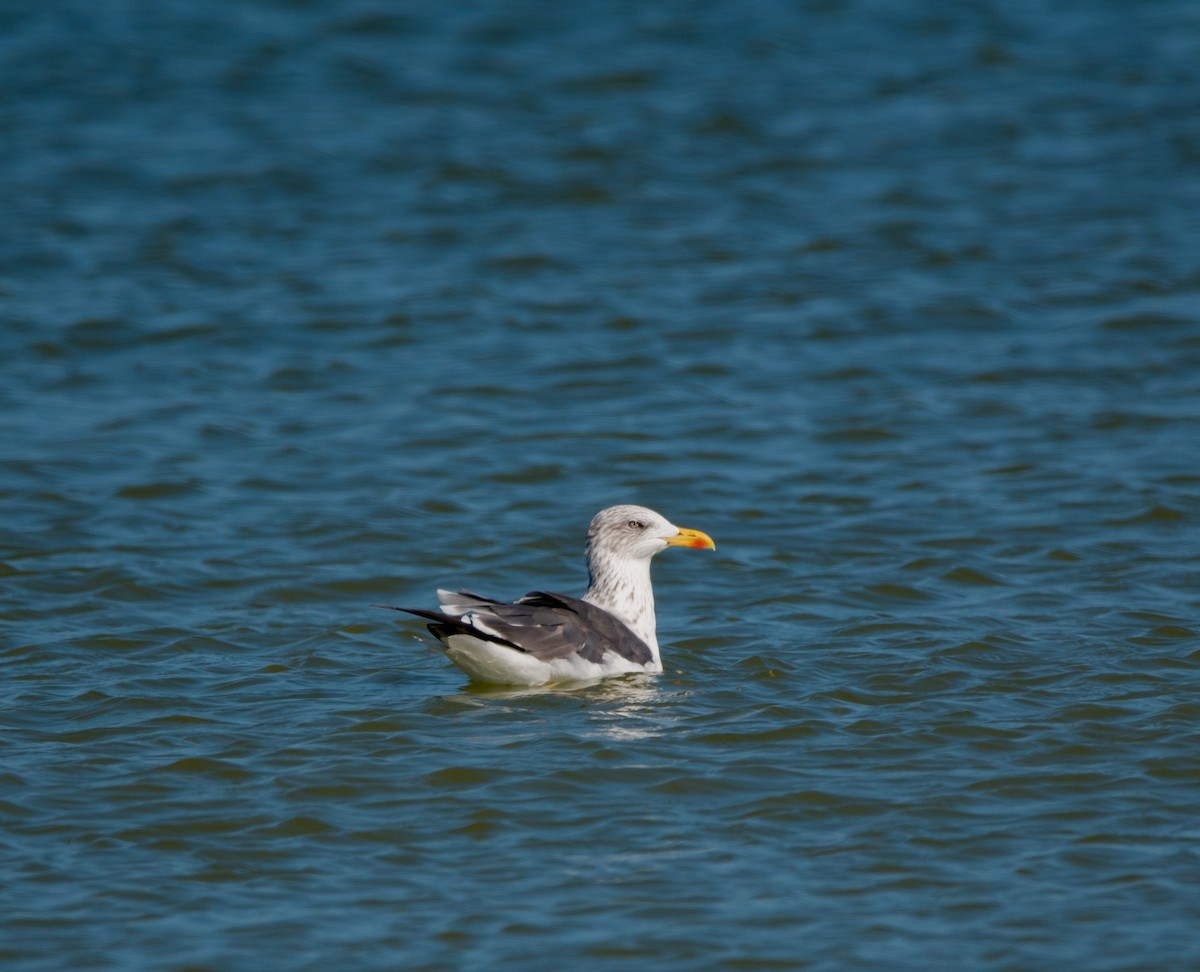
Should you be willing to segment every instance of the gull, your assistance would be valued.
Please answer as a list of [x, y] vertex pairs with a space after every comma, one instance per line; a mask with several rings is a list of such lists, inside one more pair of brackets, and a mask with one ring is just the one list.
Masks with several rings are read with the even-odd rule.
[[657, 637], [650, 564], [655, 555], [671, 546], [715, 550], [715, 542], [702, 531], [677, 527], [657, 512], [639, 505], [617, 505], [599, 511], [589, 525], [585, 550], [590, 583], [582, 598], [538, 590], [510, 602], [462, 591], [437, 590], [440, 610], [398, 607], [390, 608], [425, 618], [442, 651], [475, 682], [503, 685], [538, 685], [593, 680], [637, 672], [656, 673], [664, 671]]

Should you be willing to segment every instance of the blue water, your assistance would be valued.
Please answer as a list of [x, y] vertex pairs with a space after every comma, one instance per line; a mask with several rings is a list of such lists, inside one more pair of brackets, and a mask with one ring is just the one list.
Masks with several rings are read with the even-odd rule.
[[[1200, 470], [1200, 9], [1187, 2], [735, 2], [638, 4], [114, 3], [0, 7], [0, 926], [5, 970], [654, 969], [671, 970], [1200, 969]], [[596, 509], [632, 500], [715, 537], [717, 553], [668, 550], [654, 565], [665, 673], [569, 691], [481, 690], [424, 645], [423, 629], [374, 604], [432, 605], [439, 585], [503, 596], [583, 588], [582, 533]]]

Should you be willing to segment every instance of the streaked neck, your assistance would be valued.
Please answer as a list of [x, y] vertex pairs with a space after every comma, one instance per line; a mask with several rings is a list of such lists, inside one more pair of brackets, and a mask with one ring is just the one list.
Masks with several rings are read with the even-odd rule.
[[650, 565], [648, 560], [611, 560], [598, 564], [589, 556], [589, 586], [582, 599], [619, 617], [649, 646], [657, 662], [659, 657], [653, 592], [650, 577]]

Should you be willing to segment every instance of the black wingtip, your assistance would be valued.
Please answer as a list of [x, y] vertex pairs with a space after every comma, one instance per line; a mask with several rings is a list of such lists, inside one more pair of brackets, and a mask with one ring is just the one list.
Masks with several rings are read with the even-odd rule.
[[425, 609], [411, 608], [390, 605], [376, 604], [375, 607], [407, 613], [423, 619], [441, 624], [461, 624], [460, 620], [454, 616], [446, 614], [442, 612]]

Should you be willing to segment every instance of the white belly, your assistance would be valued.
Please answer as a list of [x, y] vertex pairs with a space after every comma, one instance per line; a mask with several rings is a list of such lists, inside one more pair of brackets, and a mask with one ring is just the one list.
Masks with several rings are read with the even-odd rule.
[[644, 665], [631, 662], [612, 652], [605, 653], [600, 662], [590, 662], [576, 655], [549, 661], [542, 661], [526, 653], [464, 634], [454, 634], [446, 640], [446, 655], [475, 681], [501, 685], [541, 685], [561, 682], [586, 681], [635, 672], [661, 672], [661, 665], [653, 662]]

